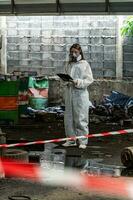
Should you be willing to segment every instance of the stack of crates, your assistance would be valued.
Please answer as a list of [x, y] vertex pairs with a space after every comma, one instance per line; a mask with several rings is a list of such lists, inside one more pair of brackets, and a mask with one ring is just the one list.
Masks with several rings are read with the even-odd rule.
[[4, 121], [11, 121], [15, 123], [19, 122], [18, 121], [18, 97], [19, 85], [19, 81], [10, 81], [2, 80], [4, 81], [0, 81], [0, 122], [1, 120]]

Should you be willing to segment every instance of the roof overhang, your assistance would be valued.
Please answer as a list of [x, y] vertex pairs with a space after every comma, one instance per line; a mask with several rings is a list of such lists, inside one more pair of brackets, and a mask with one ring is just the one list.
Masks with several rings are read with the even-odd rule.
[[0, 15], [80, 15], [84, 14], [85, 15], [92, 15], [101, 14], [99, 15], [108, 14], [125, 14], [133, 14], [133, 0], [0, 0]]

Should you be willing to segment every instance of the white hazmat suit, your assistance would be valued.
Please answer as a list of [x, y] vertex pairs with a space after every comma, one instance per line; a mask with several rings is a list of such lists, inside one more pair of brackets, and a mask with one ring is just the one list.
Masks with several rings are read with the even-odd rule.
[[[72, 83], [68, 83], [65, 88], [65, 113], [64, 117], [65, 131], [67, 137], [76, 136], [83, 136], [89, 133], [88, 126], [88, 121], [89, 101], [89, 94], [87, 88], [93, 81], [93, 77], [91, 69], [89, 63], [85, 60], [81, 60], [77, 62], [71, 62], [66, 68], [66, 73], [70, 75], [73, 79], [77, 81], [77, 84], [75, 85]], [[87, 137], [82, 139], [79, 139], [79, 143], [85, 145], [87, 145], [88, 141]]]

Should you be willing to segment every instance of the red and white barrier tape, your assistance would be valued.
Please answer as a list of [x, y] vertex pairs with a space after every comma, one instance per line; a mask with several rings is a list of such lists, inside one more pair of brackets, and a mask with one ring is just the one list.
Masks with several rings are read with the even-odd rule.
[[105, 132], [97, 134], [90, 134], [83, 136], [71, 137], [65, 138], [55, 139], [47, 140], [43, 140], [31, 142], [26, 142], [11, 144], [0, 144], [0, 148], [7, 148], [14, 147], [25, 146], [37, 144], [55, 143], [67, 141], [78, 139], [87, 138], [103, 137], [108, 136], [119, 135], [124, 134], [133, 133], [133, 129], [128, 129], [126, 130], [121, 130], [110, 132]]
[[82, 174], [78, 171], [77, 171], [70, 169], [65, 169], [64, 171], [60, 172], [59, 170], [55, 169], [46, 170], [39, 166], [34, 164], [26, 164], [21, 162], [5, 160], [2, 160], [1, 163], [2, 168], [5, 175], [9, 177], [24, 178], [27, 180], [34, 181], [45, 184], [55, 186], [68, 186], [79, 189], [79, 190], [97, 193], [105, 195], [109, 195], [118, 197], [133, 198], [133, 181], [131, 178], [130, 180], [126, 178], [115, 178], [103, 176], [89, 176], [85, 174]]

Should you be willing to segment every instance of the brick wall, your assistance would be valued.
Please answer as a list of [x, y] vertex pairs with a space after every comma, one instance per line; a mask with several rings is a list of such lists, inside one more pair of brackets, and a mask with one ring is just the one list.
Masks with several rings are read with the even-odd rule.
[[126, 37], [125, 39], [124, 37], [123, 46], [123, 76], [126, 77], [133, 77], [133, 37]]
[[91, 65], [93, 71], [94, 77], [115, 77], [116, 73], [115, 71], [116, 67], [116, 30], [117, 18], [112, 16], [36, 16], [19, 16], [17, 17], [11, 16], [7, 18], [7, 60], [8, 72], [11, 72], [15, 70], [36, 71], [40, 74], [51, 74], [53, 75], [59, 72], [63, 72], [65, 64], [68, 59], [68, 53], [69, 49], [72, 44], [77, 42], [81, 44], [86, 59]]

